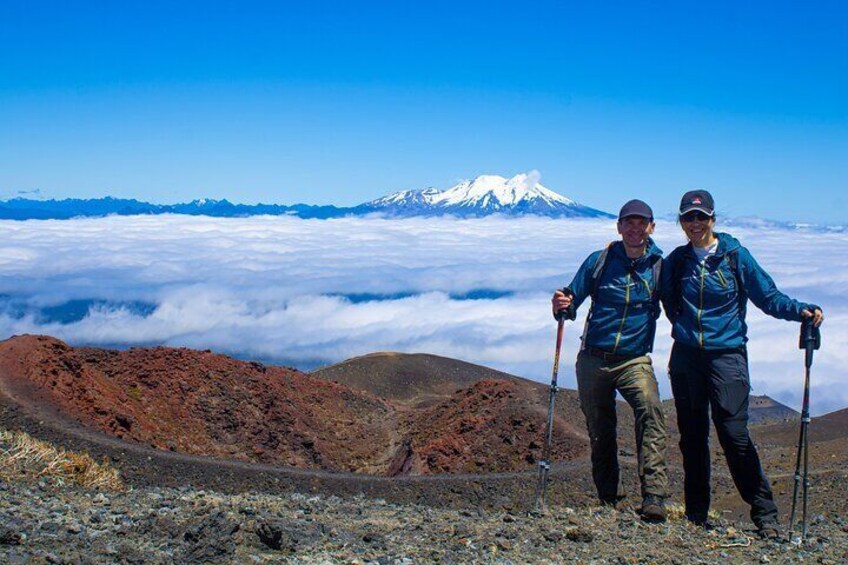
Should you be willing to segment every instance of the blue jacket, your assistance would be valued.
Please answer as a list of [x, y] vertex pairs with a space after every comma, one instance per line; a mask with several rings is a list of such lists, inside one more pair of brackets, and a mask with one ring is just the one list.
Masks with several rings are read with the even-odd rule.
[[[710, 350], [740, 348], [747, 342], [746, 307], [748, 299], [765, 313], [776, 318], [794, 321], [801, 321], [801, 311], [805, 309], [814, 310], [817, 306], [796, 301], [779, 291], [772, 279], [758, 264], [747, 249], [728, 233], [715, 233], [719, 241], [716, 253], [701, 265], [693, 251], [691, 243], [674, 249], [664, 261], [662, 269], [661, 297], [664, 309], [673, 326], [672, 335], [675, 341], [697, 348]], [[732, 266], [734, 252], [736, 256], [736, 275]]]
[[[659, 309], [657, 287], [653, 272], [654, 263], [662, 260], [662, 251], [650, 240], [645, 254], [637, 259], [628, 259], [622, 242], [618, 241], [611, 244], [602, 270], [596, 282], [597, 294], [593, 299], [583, 336], [583, 347], [592, 347], [620, 355], [644, 355], [652, 350]], [[567, 289], [573, 293], [573, 306], [575, 311], [593, 291], [592, 275], [602, 251], [595, 251], [584, 261]]]

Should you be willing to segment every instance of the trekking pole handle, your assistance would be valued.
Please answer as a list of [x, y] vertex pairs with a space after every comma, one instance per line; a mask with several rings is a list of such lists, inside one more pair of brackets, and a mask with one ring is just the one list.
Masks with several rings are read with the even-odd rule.
[[805, 364], [808, 368], [812, 365], [813, 351], [819, 349], [821, 344], [821, 336], [820, 329], [814, 325], [811, 318], [806, 318], [802, 321], [799, 339], [799, 348], [806, 350], [805, 360]]
[[[566, 320], [570, 320], [572, 321], [576, 319], [576, 311], [573, 302], [566, 308], [558, 311], [554, 315], [557, 322], [562, 322]], [[559, 291], [567, 296], [571, 296], [573, 300], [574, 295], [570, 288], [565, 287]]]

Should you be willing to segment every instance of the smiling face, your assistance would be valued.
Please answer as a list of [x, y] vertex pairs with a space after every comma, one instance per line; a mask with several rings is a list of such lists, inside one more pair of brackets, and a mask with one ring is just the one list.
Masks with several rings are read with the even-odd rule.
[[617, 228], [620, 235], [625, 246], [628, 256], [635, 257], [641, 256], [647, 246], [649, 236], [653, 233], [655, 225], [653, 221], [639, 216], [628, 216], [618, 221]]
[[715, 240], [714, 230], [715, 222], [715, 217], [708, 216], [700, 211], [691, 211], [679, 217], [682, 229], [694, 246], [702, 248], [711, 245]]

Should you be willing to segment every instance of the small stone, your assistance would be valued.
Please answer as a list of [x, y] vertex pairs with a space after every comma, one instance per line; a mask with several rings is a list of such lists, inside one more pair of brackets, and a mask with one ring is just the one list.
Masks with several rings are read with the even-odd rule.
[[460, 523], [461, 524], [453, 524], [451, 531], [452, 537], [461, 538], [469, 536], [470, 530], [468, 526]]
[[566, 538], [573, 542], [591, 543], [593, 540], [593, 536], [592, 532], [586, 529], [582, 528], [572, 528], [566, 532]]
[[546, 540], [553, 543], [557, 543], [562, 540], [563, 534], [560, 532], [555, 530], [551, 530], [542, 535]]
[[5, 527], [0, 528], [0, 545], [6, 545], [11, 546], [16, 545], [20, 545], [25, 538], [25, 537], [21, 532], [17, 530], [17, 527], [3, 526]]
[[511, 550], [513, 547], [512, 542], [506, 539], [499, 539], [497, 543], [497, 546], [499, 550], [506, 551]]

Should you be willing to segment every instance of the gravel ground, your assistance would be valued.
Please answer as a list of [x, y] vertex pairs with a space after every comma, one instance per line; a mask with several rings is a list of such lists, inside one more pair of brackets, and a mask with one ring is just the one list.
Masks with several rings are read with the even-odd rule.
[[120, 493], [99, 492], [41, 482], [36, 484], [0, 483], [0, 555], [3, 563], [240, 563], [368, 563], [381, 565], [419, 563], [777, 563], [848, 563], [848, 520], [841, 516], [822, 514], [812, 516], [808, 544], [757, 540], [750, 526], [719, 519], [711, 531], [695, 527], [678, 518], [661, 525], [646, 524], [631, 508], [581, 507], [554, 507], [542, 518], [502, 511], [442, 509], [362, 497], [345, 498], [294, 494], [277, 496], [256, 493], [222, 494], [205, 490], [152, 487], [136, 488]]

